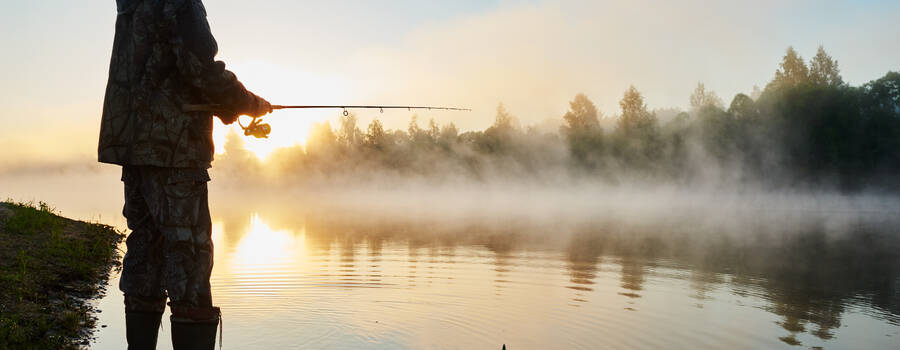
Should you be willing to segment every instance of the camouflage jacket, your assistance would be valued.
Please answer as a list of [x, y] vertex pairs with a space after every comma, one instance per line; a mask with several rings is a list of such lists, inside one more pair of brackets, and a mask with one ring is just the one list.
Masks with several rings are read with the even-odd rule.
[[253, 110], [260, 99], [245, 89], [232, 72], [225, 69], [224, 63], [213, 60], [218, 49], [207, 22], [205, 8], [200, 0], [117, 0], [118, 10], [116, 28], [99, 138], [98, 157], [100, 162], [124, 165], [146, 165], [162, 167], [177, 167], [208, 168], [213, 158], [212, 127], [212, 114], [205, 112], [183, 112], [180, 107], [184, 104], [215, 103], [242, 115]]

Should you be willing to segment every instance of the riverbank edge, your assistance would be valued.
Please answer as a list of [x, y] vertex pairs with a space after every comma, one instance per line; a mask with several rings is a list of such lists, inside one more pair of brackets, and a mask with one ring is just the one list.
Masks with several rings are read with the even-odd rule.
[[103, 295], [111, 270], [121, 267], [119, 245], [126, 236], [111, 226], [69, 219], [61, 216], [46, 203], [18, 203], [9, 200], [0, 202], [0, 293], [0, 349], [79, 349], [87, 347], [96, 326], [97, 311], [91, 302]]

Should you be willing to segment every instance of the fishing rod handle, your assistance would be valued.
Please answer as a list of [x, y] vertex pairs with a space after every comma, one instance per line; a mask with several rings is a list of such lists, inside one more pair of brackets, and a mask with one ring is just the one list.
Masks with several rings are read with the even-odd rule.
[[225, 108], [220, 105], [214, 104], [185, 104], [181, 106], [183, 112], [200, 112], [223, 113], [232, 113], [229, 109]]

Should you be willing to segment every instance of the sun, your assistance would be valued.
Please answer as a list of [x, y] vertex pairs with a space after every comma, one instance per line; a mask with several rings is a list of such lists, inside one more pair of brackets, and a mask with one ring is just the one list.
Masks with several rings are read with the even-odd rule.
[[[340, 77], [329, 77], [310, 72], [300, 71], [295, 68], [262, 61], [234, 61], [228, 66], [249, 90], [275, 104], [325, 104], [346, 98], [343, 86], [345, 86]], [[249, 137], [244, 138], [247, 149], [263, 161], [277, 149], [304, 145], [313, 123], [322, 122], [332, 117], [336, 111], [318, 110], [277, 110], [261, 119], [272, 126], [272, 131], [268, 138], [260, 139]], [[213, 133], [217, 152], [224, 152], [225, 137], [231, 129], [243, 134], [237, 123], [227, 126], [217, 123]], [[250, 122], [251, 118], [244, 116], [239, 119], [246, 125]]]
[[[313, 121], [317, 120], [295, 115], [289, 111], [280, 111], [276, 114], [263, 117], [263, 122], [268, 123], [272, 126], [272, 132], [268, 138], [257, 138], [250, 136], [243, 136], [245, 148], [263, 161], [277, 149], [304, 145]], [[242, 136], [243, 131], [237, 123], [227, 126], [218, 122], [213, 133], [216, 150], [221, 153], [224, 149], [225, 136], [232, 130]], [[245, 126], [251, 121], [251, 117], [243, 116], [239, 118]]]

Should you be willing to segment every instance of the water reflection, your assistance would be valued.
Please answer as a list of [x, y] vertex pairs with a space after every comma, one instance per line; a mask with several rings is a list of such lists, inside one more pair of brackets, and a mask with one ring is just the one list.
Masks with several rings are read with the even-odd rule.
[[[212, 280], [215, 300], [225, 311], [225, 343], [231, 348], [497, 348], [504, 342], [511, 349], [540, 348], [794, 348], [895, 348], [900, 334], [900, 216], [876, 213], [793, 211], [790, 205], [751, 212], [731, 212], [700, 207], [699, 212], [672, 212], [672, 200], [656, 206], [629, 200], [633, 191], [625, 191], [606, 206], [584, 207], [566, 197], [521, 214], [516, 202], [506, 210], [489, 210], [467, 217], [463, 208], [449, 215], [423, 215], [419, 207], [389, 215], [370, 206], [359, 210], [287, 203], [290, 198], [269, 195], [238, 200], [212, 198], [216, 262]], [[56, 186], [35, 185], [33, 180], [4, 182], [9, 197], [50, 201], [67, 216], [101, 220], [124, 228], [121, 216], [121, 187], [117, 187], [118, 172], [100, 173], [81, 189], [90, 189], [91, 195], [73, 192], [69, 179]], [[122, 349], [122, 303], [113, 278], [101, 318], [114, 316], [98, 335], [114, 339], [93, 348]], [[435, 211], [457, 207], [455, 201]], [[825, 203], [814, 197], [811, 204]]]
[[[574, 290], [574, 295], [571, 300], [577, 303], [585, 303], [589, 301], [590, 292], [594, 291], [593, 287], [597, 272], [600, 258], [602, 251], [602, 244], [596, 235], [582, 233], [574, 235], [566, 250], [567, 265], [566, 265], [569, 275], [569, 280], [572, 284], [565, 286], [568, 288]], [[574, 304], [576, 307], [581, 305]]]
[[621, 260], [621, 287], [626, 290], [618, 294], [631, 298], [638, 298], [642, 297], [639, 293], [643, 290], [645, 268], [643, 263], [638, 257], [627, 257]]
[[[586, 222], [574, 229], [553, 231], [552, 237], [541, 229], [473, 222], [460, 223], [366, 217], [352, 219], [344, 213], [270, 211], [230, 212], [214, 221], [217, 263], [213, 276], [214, 299], [227, 312], [226, 332], [236, 348], [307, 346], [311, 348], [492, 348], [499, 344], [518, 344], [517, 348], [596, 348], [599, 343], [631, 348], [686, 347], [842, 347], [864, 338], [870, 347], [890, 347], [900, 330], [900, 298], [898, 294], [898, 236], [883, 229], [896, 224], [858, 225], [855, 231], [836, 234], [823, 229], [764, 231], [748, 236], [695, 234], [693, 230], [674, 227], [632, 226], [608, 221]], [[737, 325], [709, 319], [741, 319]]]
[[694, 305], [698, 308], [704, 308], [704, 304], [705, 302], [714, 300], [714, 294], [718, 286], [724, 282], [724, 276], [718, 273], [705, 270], [697, 269], [690, 271], [690, 288], [695, 292], [689, 296], [698, 302]]
[[237, 242], [234, 252], [229, 261], [234, 267], [259, 266], [272, 266], [280, 264], [287, 264], [298, 263], [303, 260], [306, 253], [304, 236], [301, 229], [300, 234], [286, 230], [274, 230], [261, 220], [257, 213], [251, 217], [245, 235]]
[[868, 313], [886, 317], [885, 321], [896, 325], [898, 298], [896, 287], [898, 279], [898, 241], [892, 232], [887, 233], [874, 226], [860, 225], [856, 231], [837, 238], [828, 237], [823, 230], [814, 230], [783, 239], [766, 254], [757, 250], [758, 254], [765, 254], [765, 259], [744, 268], [750, 272], [754, 272], [766, 277], [757, 282], [757, 287], [764, 291], [764, 297], [771, 302], [765, 309], [783, 318], [778, 323], [788, 334], [778, 339], [789, 345], [804, 345], [796, 338], [800, 334], [806, 332], [822, 340], [829, 340], [835, 337], [835, 332], [842, 326], [842, 316], [849, 305], [865, 305]]

